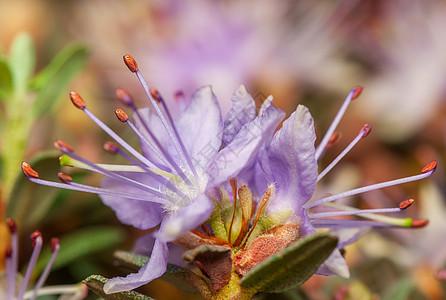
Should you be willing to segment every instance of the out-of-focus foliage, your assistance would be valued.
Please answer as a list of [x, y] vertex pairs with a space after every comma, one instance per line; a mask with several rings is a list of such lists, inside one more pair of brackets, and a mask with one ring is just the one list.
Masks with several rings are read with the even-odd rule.
[[46, 114], [50, 114], [58, 106], [61, 94], [66, 91], [71, 80], [82, 68], [86, 59], [86, 47], [78, 45], [68, 46], [63, 50], [44, 68], [35, 77], [36, 54], [34, 44], [30, 36], [22, 33], [15, 38], [8, 53], [0, 55], [0, 96], [3, 106], [0, 130], [2, 140], [1, 149], [1, 174], [2, 188], [1, 199], [2, 205], [8, 204], [11, 191], [20, 169], [18, 167], [23, 159], [27, 142], [33, 125], [36, 120]]

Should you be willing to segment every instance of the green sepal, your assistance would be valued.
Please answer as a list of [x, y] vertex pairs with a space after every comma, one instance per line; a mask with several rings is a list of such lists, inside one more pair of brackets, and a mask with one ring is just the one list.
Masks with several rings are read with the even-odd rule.
[[32, 110], [33, 115], [37, 117], [38, 116], [51, 113], [56, 108], [60, 101], [62, 93], [66, 90], [67, 86], [75, 75], [82, 70], [87, 56], [87, 51], [85, 47], [81, 45], [72, 45], [65, 48], [48, 64], [46, 68], [37, 75], [32, 81], [30, 85], [31, 89], [36, 90], [36, 97], [33, 103]]
[[285, 291], [299, 286], [315, 273], [318, 268], [328, 257], [336, 247], [339, 238], [323, 233], [318, 233], [303, 238], [292, 244], [282, 251], [270, 257], [252, 269], [241, 279], [240, 284], [242, 288], [250, 289], [254, 288], [258, 291], [277, 293]]
[[82, 282], [92, 291], [100, 297], [107, 300], [147, 300], [154, 299], [134, 291], [127, 291], [110, 294], [104, 294], [103, 288], [108, 279], [100, 275], [91, 275]]

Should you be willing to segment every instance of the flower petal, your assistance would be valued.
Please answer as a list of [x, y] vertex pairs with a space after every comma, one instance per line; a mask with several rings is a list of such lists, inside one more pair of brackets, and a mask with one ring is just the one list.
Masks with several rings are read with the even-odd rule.
[[196, 228], [208, 219], [213, 209], [213, 202], [204, 194], [200, 194], [194, 199], [191, 204], [181, 208], [177, 213], [170, 216], [166, 218], [163, 222], [166, 225], [159, 229], [161, 230], [157, 233], [157, 238], [167, 242], [172, 241], [179, 237], [182, 234], [188, 231]]
[[[120, 196], [116, 196], [101, 195], [100, 197], [105, 205], [106, 205], [113, 209], [116, 215], [121, 222], [143, 230], [153, 228], [161, 222], [162, 210], [161, 204], [124, 198]], [[114, 191], [138, 194], [141, 190], [129, 185], [110, 178], [104, 178], [101, 182], [101, 186]], [[127, 172], [121, 172], [120, 174], [133, 179], [140, 181], [148, 176], [140, 173], [138, 174]]]
[[241, 85], [234, 93], [231, 99], [232, 101], [232, 108], [227, 114], [224, 121], [223, 146], [228, 145], [235, 137], [241, 129], [243, 125], [253, 120], [256, 116], [256, 108], [254, 100], [250, 94], [247, 91], [244, 85]]
[[252, 121], [244, 125], [239, 132], [231, 142], [217, 154], [210, 166], [208, 172], [210, 179], [208, 186], [217, 186], [240, 173], [244, 169], [253, 168], [258, 151], [269, 141], [280, 122], [284, 116], [284, 112], [273, 106], [271, 106]]
[[220, 149], [223, 131], [223, 123], [220, 108], [217, 100], [210, 86], [197, 90], [192, 97], [191, 103], [175, 122], [176, 127], [188, 153], [190, 156], [195, 167], [200, 169], [205, 170], [209, 162]]
[[316, 273], [316, 274], [321, 275], [329, 276], [333, 275], [337, 275], [342, 277], [347, 278], [351, 275], [349, 271], [348, 266], [345, 260], [338, 249], [335, 249], [325, 262], [321, 265]]
[[130, 274], [125, 277], [116, 277], [109, 280], [107, 282], [104, 286], [104, 293], [109, 294], [134, 289], [139, 287], [163, 275], [166, 270], [167, 266], [168, 250], [167, 243], [157, 239], [154, 245], [149, 262], [140, 269], [138, 273], [134, 273]]
[[284, 122], [283, 126], [275, 135], [270, 145], [263, 154], [259, 157], [261, 165], [269, 180], [275, 182], [277, 186], [277, 193], [275, 199], [280, 199], [280, 201], [272, 201], [269, 206], [269, 212], [286, 209], [292, 209], [297, 212], [311, 197], [314, 191], [317, 177], [317, 163], [315, 157], [315, 150], [314, 143], [316, 138], [313, 123], [313, 119], [306, 107], [299, 105], [294, 113]]
[[[152, 250], [155, 243], [156, 239], [153, 233], [149, 233], [144, 235], [138, 239], [133, 247], [132, 252], [141, 255], [148, 255]], [[167, 262], [172, 264], [186, 268], [189, 267], [186, 262], [182, 260], [182, 255], [184, 252], [184, 248], [174, 243], [167, 243], [169, 253]]]
[[[334, 275], [338, 275], [342, 277], [349, 278], [350, 274], [347, 263], [343, 257], [338, 249], [335, 249], [327, 259], [317, 270], [316, 274], [328, 276]], [[310, 235], [316, 233], [315, 228], [311, 224], [307, 213], [305, 209], [301, 209], [301, 214], [300, 216], [302, 221], [300, 231], [303, 236]], [[348, 237], [346, 236], [342, 236], [346, 239], [341, 239], [337, 247], [340, 248], [340, 243], [345, 242]]]

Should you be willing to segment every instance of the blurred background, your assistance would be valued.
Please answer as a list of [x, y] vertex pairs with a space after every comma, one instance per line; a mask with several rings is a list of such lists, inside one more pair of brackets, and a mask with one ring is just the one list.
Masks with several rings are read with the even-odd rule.
[[[20, 176], [19, 164], [24, 159], [32, 161], [42, 176], [54, 177], [58, 169], [57, 152], [52, 151], [52, 143], [57, 137], [67, 141], [82, 155], [96, 162], [111, 162], [114, 158], [101, 150], [107, 136], [72, 106], [67, 95], [70, 90], [76, 90], [99, 117], [122, 135], [130, 133], [115, 120], [114, 110], [121, 105], [115, 97], [115, 89], [122, 86], [131, 92], [140, 107], [147, 104], [140, 86], [122, 62], [122, 55], [128, 53], [135, 58], [149, 83], [160, 90], [172, 110], [177, 112], [174, 94], [181, 90], [188, 100], [196, 88], [211, 84], [224, 112], [230, 109], [232, 92], [241, 84], [245, 84], [249, 92], [260, 101], [272, 93], [275, 105], [290, 114], [299, 103], [308, 106], [314, 117], [319, 137], [326, 130], [349, 90], [356, 85], [364, 86], [364, 93], [351, 106], [338, 128], [343, 137], [325, 156], [321, 163], [321, 170], [344, 149], [365, 123], [372, 125], [373, 133], [355, 148], [319, 187], [320, 191], [333, 193], [355, 187], [416, 174], [430, 160], [439, 160], [438, 170], [431, 179], [370, 193], [351, 199], [362, 207], [390, 207], [407, 198], [414, 198], [417, 203], [401, 216], [429, 218], [430, 224], [426, 228], [410, 230], [383, 230], [367, 233], [357, 244], [347, 247], [345, 255], [352, 268], [352, 277], [347, 280], [314, 276], [300, 289], [281, 296], [285, 299], [444, 299], [446, 250], [446, 223], [444, 158], [446, 131], [446, 5], [445, 1], [325, 0], [321, 1], [263, 0], [215, 1], [81, 0], [1, 0], [0, 5], [0, 59], [11, 63], [12, 51], [21, 33], [26, 33], [34, 48], [35, 68], [29, 73], [37, 78], [24, 88], [18, 112], [16, 102], [4, 100], [14, 93], [0, 93], [2, 120], [0, 146], [2, 157], [2, 192], [0, 215], [15, 217], [21, 236], [21, 265], [25, 265], [31, 252], [27, 236], [35, 229], [41, 230], [46, 242], [53, 234], [61, 237], [63, 247], [73, 249], [50, 276], [48, 284], [77, 282], [94, 273], [110, 277], [125, 274], [113, 267], [113, 249], [130, 249], [134, 241], [142, 232], [120, 225], [112, 211], [105, 207], [97, 197], [33, 186]], [[25, 108], [38, 100], [40, 90], [47, 90], [38, 82], [56, 80], [65, 78], [49, 103], [43, 103], [38, 114], [28, 116]], [[175, 299], [192, 297], [158, 280], [149, 285], [145, 292], [156, 299]], [[100, 178], [78, 171], [70, 172], [77, 180], [97, 184]], [[7, 247], [9, 236], [3, 224], [0, 230], [0, 247]], [[53, 77], [40, 75], [49, 64], [61, 74]], [[27, 126], [18, 131], [7, 126], [14, 119]], [[7, 164], [18, 167], [10, 172], [5, 171]], [[91, 245], [100, 235], [103, 239], [95, 247]], [[59, 65], [52, 60], [63, 51], [61, 56]], [[11, 143], [18, 136], [25, 140]], [[130, 139], [136, 146], [136, 137]]]

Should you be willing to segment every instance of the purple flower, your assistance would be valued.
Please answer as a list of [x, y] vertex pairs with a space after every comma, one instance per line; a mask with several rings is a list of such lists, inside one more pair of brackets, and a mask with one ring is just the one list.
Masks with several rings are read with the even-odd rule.
[[139, 137], [143, 154], [137, 151], [95, 116], [87, 107], [83, 99], [75, 91], [70, 94], [73, 104], [94, 121], [132, 156], [123, 151], [118, 145], [108, 141], [103, 147], [110, 152], [122, 155], [130, 161], [133, 165], [111, 165], [95, 164], [76, 154], [68, 144], [58, 139], [54, 145], [66, 155], [61, 157], [61, 164], [86, 168], [106, 176], [101, 183], [101, 187], [92, 187], [73, 182], [71, 176], [59, 172], [59, 178], [63, 183], [50, 182], [40, 179], [37, 173], [26, 162], [22, 166], [25, 174], [31, 181], [51, 186], [99, 194], [105, 204], [112, 208], [121, 222], [145, 230], [159, 225], [150, 260], [137, 274], [131, 274], [125, 278], [115, 278], [108, 281], [104, 289], [108, 293], [136, 288], [160, 276], [165, 272], [169, 253], [167, 243], [173, 241], [186, 232], [198, 227], [208, 219], [214, 207], [211, 199], [205, 192], [235, 176], [249, 164], [253, 164], [258, 151], [273, 133], [283, 117], [283, 113], [271, 105], [265, 106], [256, 118], [254, 101], [242, 85], [233, 96], [234, 108], [227, 118], [223, 121], [217, 100], [210, 87], [203, 87], [196, 92], [187, 108], [174, 120], [160, 94], [155, 90], [150, 90], [131, 56], [127, 55], [123, 57], [130, 70], [135, 73], [141, 82], [154, 109], [137, 109], [128, 93], [121, 89], [117, 92], [121, 100], [134, 110], [135, 123], [131, 122], [126, 113], [120, 109], [116, 110], [116, 115], [120, 121], [129, 125]]
[[[50, 186], [99, 194], [105, 204], [111, 207], [122, 222], [143, 230], [160, 226], [154, 234], [141, 240], [136, 247], [138, 251], [151, 249], [150, 261], [136, 273], [109, 280], [104, 287], [106, 293], [134, 289], [159, 277], [166, 271], [167, 263], [179, 259], [172, 254], [177, 253], [178, 245], [190, 250], [202, 245], [225, 247], [232, 253], [221, 265], [227, 274], [221, 275], [208, 260], [196, 264], [211, 280], [211, 290], [216, 291], [227, 285], [232, 278], [240, 278], [265, 258], [278, 252], [303, 236], [313, 234], [319, 226], [333, 229], [340, 237], [339, 248], [355, 240], [364, 228], [376, 226], [396, 226], [415, 227], [427, 224], [425, 220], [399, 219], [375, 214], [400, 211], [411, 205], [413, 200], [403, 201], [398, 208], [362, 210], [331, 202], [335, 200], [380, 188], [425, 178], [434, 172], [435, 162], [430, 164], [418, 175], [369, 186], [311, 201], [316, 185], [356, 143], [370, 132], [370, 126], [366, 125], [348, 147], [318, 176], [317, 163], [333, 139], [335, 129], [350, 102], [360, 94], [362, 88], [355, 88], [349, 94], [321, 143], [315, 148], [315, 135], [312, 116], [302, 105], [284, 122], [282, 128], [275, 133], [276, 129], [284, 117], [284, 113], [272, 105], [272, 97], [268, 97], [257, 110], [255, 102], [242, 85], [232, 96], [233, 106], [223, 121], [217, 100], [210, 87], [201, 88], [194, 94], [190, 103], [176, 119], [172, 117], [163, 98], [157, 91], [149, 88], [133, 58], [125, 54], [124, 59], [127, 66], [139, 79], [154, 109], [138, 109], [127, 92], [119, 88], [117, 93], [122, 102], [134, 111], [134, 124], [123, 110], [117, 108], [116, 117], [130, 127], [140, 139], [142, 155], [95, 116], [87, 107], [83, 99], [75, 91], [70, 94], [72, 102], [117, 142], [107, 142], [103, 147], [108, 151], [123, 156], [132, 164], [126, 165], [95, 164], [76, 154], [70, 146], [59, 140], [54, 144], [65, 154], [61, 159], [61, 164], [89, 169], [105, 176], [100, 187], [92, 187], [73, 182], [69, 174], [59, 173], [60, 183], [43, 180], [26, 162], [21, 165], [28, 180]], [[348, 267], [337, 249], [319, 269], [319, 274], [348, 276]], [[343, 215], [359, 215], [375, 221], [361, 221], [330, 218]], [[321, 207], [337, 211], [314, 211]], [[225, 265], [228, 261], [236, 267]], [[237, 181], [243, 183], [239, 188]]]
[[[258, 166], [256, 176], [257, 190], [261, 191], [266, 189], [268, 183], [276, 192], [274, 199], [270, 200], [267, 210], [267, 215], [284, 214], [288, 211], [291, 216], [289, 221], [298, 223], [300, 230], [302, 236], [315, 233], [317, 228], [329, 228], [340, 237], [340, 241], [338, 247], [341, 248], [357, 239], [366, 228], [395, 226], [410, 227], [426, 226], [427, 220], [398, 219], [380, 215], [376, 213], [390, 213], [402, 211], [413, 203], [412, 199], [402, 201], [398, 207], [392, 208], [361, 210], [349, 206], [333, 203], [335, 200], [394, 185], [422, 179], [431, 176], [435, 170], [436, 162], [430, 163], [422, 170], [421, 174], [409, 177], [358, 188], [335, 195], [330, 195], [321, 199], [312, 200], [313, 193], [318, 182], [351, 150], [358, 141], [369, 134], [371, 127], [366, 124], [350, 144], [327, 168], [318, 174], [318, 162], [330, 143], [337, 138], [335, 130], [350, 102], [359, 96], [363, 88], [357, 87], [350, 92], [336, 117], [318, 147], [314, 146], [316, 138], [312, 118], [307, 108], [300, 104], [296, 110], [284, 123], [282, 128], [276, 133], [270, 143], [259, 154]], [[348, 277], [349, 273], [346, 263], [339, 251], [335, 251], [319, 269], [318, 273], [324, 275], [337, 275]], [[344, 216], [354, 215], [374, 221], [365, 221], [346, 219], [333, 219], [332, 217]], [[324, 211], [318, 212], [321, 207]]]

